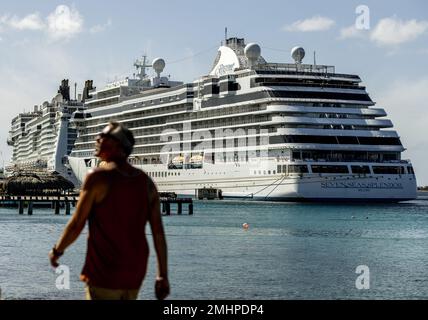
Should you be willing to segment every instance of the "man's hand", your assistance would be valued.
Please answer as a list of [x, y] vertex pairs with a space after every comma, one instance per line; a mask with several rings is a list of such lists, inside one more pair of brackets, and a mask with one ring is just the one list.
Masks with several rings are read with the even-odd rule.
[[156, 279], [155, 286], [155, 290], [156, 298], [159, 300], [163, 300], [168, 296], [170, 292], [170, 288], [168, 278], [166, 277], [157, 277]]
[[53, 248], [49, 253], [49, 258], [51, 265], [55, 268], [57, 268], [59, 265], [59, 263], [57, 262], [59, 258], [59, 256], [55, 255], [53, 251]]

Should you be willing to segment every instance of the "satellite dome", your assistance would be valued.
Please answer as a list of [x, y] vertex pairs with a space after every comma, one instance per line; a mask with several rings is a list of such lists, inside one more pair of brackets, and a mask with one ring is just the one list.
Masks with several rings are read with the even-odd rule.
[[291, 54], [292, 57], [296, 63], [300, 64], [305, 55], [305, 50], [301, 47], [298, 46], [293, 48], [292, 47]]
[[158, 75], [159, 76], [162, 71], [163, 71], [165, 67], [165, 63], [164, 59], [160, 58], [155, 58], [157, 59], [154, 59], [152, 64], [155, 71]]
[[250, 43], [248, 44], [247, 44], [244, 50], [244, 53], [246, 57], [250, 60], [255, 60], [255, 61], [260, 57], [261, 53], [261, 49], [259, 45], [255, 43]]
[[250, 43], [248, 44], [247, 44], [244, 50], [244, 53], [247, 58], [249, 62], [249, 67], [251, 68], [255, 65], [261, 54], [261, 49], [259, 45], [255, 43]]

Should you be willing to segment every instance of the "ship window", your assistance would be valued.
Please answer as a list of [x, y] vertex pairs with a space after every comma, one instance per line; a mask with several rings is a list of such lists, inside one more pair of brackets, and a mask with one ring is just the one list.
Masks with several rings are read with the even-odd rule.
[[351, 166], [352, 173], [357, 174], [370, 174], [370, 170], [369, 166]]
[[281, 165], [278, 165], [277, 168], [278, 173], [281, 173]]
[[293, 151], [292, 154], [292, 159], [297, 159], [295, 160], [300, 159], [301, 159], [301, 152], [299, 151]]
[[359, 142], [357, 138], [358, 137], [350, 136], [339, 136], [337, 137], [339, 144], [358, 144]]
[[288, 168], [288, 172], [291, 173], [308, 173], [308, 166], [306, 165], [289, 165]]
[[414, 170], [412, 166], [408, 166], [407, 169], [408, 173], [410, 174], [414, 174]]
[[315, 173], [349, 173], [348, 168], [347, 166], [342, 166], [324, 165], [312, 165], [312, 172]]
[[374, 174], [404, 174], [404, 167], [400, 166], [372, 166]]
[[271, 174], [271, 172], [272, 171], [268, 170], [268, 174]]

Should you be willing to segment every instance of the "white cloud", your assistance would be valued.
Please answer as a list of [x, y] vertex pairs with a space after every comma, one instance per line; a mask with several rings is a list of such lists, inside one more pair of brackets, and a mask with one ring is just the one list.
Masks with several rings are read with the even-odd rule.
[[285, 31], [296, 31], [305, 32], [320, 31], [324, 31], [330, 29], [335, 23], [335, 21], [329, 18], [320, 16], [314, 16], [314, 17], [303, 20], [299, 20], [288, 26], [284, 26], [283, 29]]
[[428, 21], [424, 20], [418, 21], [414, 19], [406, 21], [401, 20], [394, 17], [386, 18], [380, 20], [370, 35], [370, 39], [379, 45], [387, 46], [390, 45], [397, 45], [414, 40], [428, 31]]
[[[26, 30], [41, 31], [45, 32], [51, 40], [57, 40], [68, 39], [83, 31], [83, 18], [79, 12], [75, 8], [71, 8], [65, 5], [58, 5], [53, 12], [50, 13], [45, 19], [41, 18], [39, 13], [37, 12], [29, 14], [22, 18], [8, 14], [0, 16], [0, 32], [5, 31], [8, 29], [22, 31]], [[110, 20], [106, 25], [105, 27], [109, 25]]]
[[112, 23], [111, 19], [107, 19], [109, 20], [104, 24], [100, 25], [96, 25], [90, 28], [89, 32], [93, 34], [105, 31], [108, 28], [112, 25]]
[[388, 114], [388, 118], [392, 120], [395, 128], [398, 132], [405, 148], [407, 149], [403, 157], [412, 159], [415, 168], [418, 181], [418, 185], [428, 185], [428, 168], [426, 165], [426, 160], [428, 156], [428, 141], [425, 134], [427, 125], [428, 113], [428, 109], [425, 102], [428, 101], [428, 77], [423, 77], [419, 78], [401, 78], [394, 81], [383, 90], [376, 93], [378, 106], [385, 108]]
[[355, 25], [351, 25], [351, 26], [344, 28], [343, 27], [340, 31], [339, 39], [344, 40], [344, 39], [359, 38], [364, 38], [365, 36], [365, 30], [359, 29], [356, 28]]
[[68, 39], [74, 36], [82, 31], [83, 27], [83, 19], [79, 12], [74, 8], [70, 8], [65, 5], [60, 5], [47, 17], [48, 29], [48, 33], [51, 38], [55, 40], [62, 39]]
[[4, 23], [10, 27], [14, 29], [21, 30], [41, 30], [45, 28], [45, 25], [40, 16], [38, 12], [36, 12], [28, 15], [21, 19], [16, 16], [11, 17], [5, 19]]

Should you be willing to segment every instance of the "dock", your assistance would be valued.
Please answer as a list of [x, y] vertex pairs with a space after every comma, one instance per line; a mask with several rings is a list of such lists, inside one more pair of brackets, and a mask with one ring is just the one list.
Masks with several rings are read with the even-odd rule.
[[[79, 194], [75, 193], [76, 194], [56, 195], [57, 196], [47, 195], [32, 196], [26, 195], [21, 196], [13, 195], [0, 195], [0, 207], [17, 208], [20, 215], [24, 214], [25, 208], [28, 215], [33, 215], [33, 209], [38, 207], [53, 208], [55, 216], [60, 214], [60, 209], [63, 208], [65, 215], [70, 215], [71, 209], [75, 207], [78, 201]], [[183, 212], [183, 204], [188, 204], [187, 212], [189, 215], [193, 215], [193, 202], [192, 198], [178, 198], [175, 194], [169, 193], [160, 193], [161, 213], [164, 215], [172, 215], [171, 206], [172, 204], [177, 206], [176, 214], [181, 215]]]
[[177, 212], [176, 210], [177, 215], [181, 215], [183, 211], [183, 204], [187, 204], [188, 205], [188, 209], [187, 211], [189, 215], [193, 215], [193, 199], [191, 198], [178, 198], [176, 194], [174, 193], [164, 193], [160, 192], [159, 195], [160, 196], [161, 210], [162, 215], [171, 215], [171, 204], [176, 204], [177, 208]]
[[46, 195], [36, 196], [32, 196], [0, 195], [0, 207], [18, 207], [18, 214], [23, 214], [26, 207], [27, 209], [27, 214], [32, 216], [34, 207], [49, 207], [54, 209], [54, 214], [56, 215], [60, 214], [60, 208], [65, 208], [65, 215], [70, 215], [71, 207], [75, 207], [77, 203], [78, 199], [78, 194], [69, 194], [71, 195], [50, 196]]

